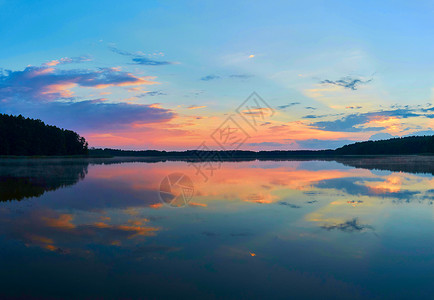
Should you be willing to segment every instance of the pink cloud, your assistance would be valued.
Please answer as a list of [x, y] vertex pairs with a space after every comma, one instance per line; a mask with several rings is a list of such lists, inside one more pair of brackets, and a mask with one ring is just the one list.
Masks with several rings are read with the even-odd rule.
[[114, 68], [103, 68], [96, 70], [61, 70], [54, 68], [56, 62], [47, 63], [52, 67], [46, 65], [39, 67], [28, 67], [21, 71], [12, 71], [8, 70], [0, 73], [0, 99], [26, 101], [52, 101], [72, 97], [73, 93], [70, 89], [76, 86], [83, 87], [97, 88], [99, 89], [114, 86], [136, 86], [156, 84], [157, 82], [153, 81], [154, 77], [148, 76], [142, 77]]

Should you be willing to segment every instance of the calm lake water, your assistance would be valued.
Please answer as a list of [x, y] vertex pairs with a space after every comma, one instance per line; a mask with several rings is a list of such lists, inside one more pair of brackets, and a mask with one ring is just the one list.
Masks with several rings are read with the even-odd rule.
[[213, 163], [213, 175], [208, 167], [181, 161], [151, 162], [117, 159], [76, 160], [72, 159], [0, 160], [0, 299], [62, 298], [135, 299], [173, 298], [228, 299], [283, 298], [306, 299], [434, 299], [434, 208], [434, 157], [394, 157], [394, 158], [342, 159], [335, 161], [256, 161]]

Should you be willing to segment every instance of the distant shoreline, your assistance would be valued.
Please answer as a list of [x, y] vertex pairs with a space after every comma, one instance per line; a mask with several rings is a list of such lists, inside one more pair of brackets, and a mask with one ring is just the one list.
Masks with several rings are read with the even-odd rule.
[[261, 151], [239, 150], [187, 150], [183, 151], [137, 150], [125, 150], [105, 148], [94, 148], [88, 149], [86, 144], [86, 153], [62, 155], [2, 155], [0, 158], [44, 158], [48, 157], [59, 158], [101, 158], [124, 157], [141, 157], [152, 159], [208, 161], [256, 160], [278, 160], [296, 158], [326, 158], [355, 156], [356, 157], [365, 157], [380, 156], [384, 157], [393, 156], [423, 155], [421, 156], [434, 155], [434, 136], [413, 136], [402, 138], [394, 138], [386, 140], [358, 142], [344, 146], [334, 150], [329, 149], [325, 150], [273, 150]]
[[382, 170], [394, 172], [424, 173], [434, 175], [434, 155], [410, 154], [412, 155], [315, 155], [276, 157], [264, 157], [260, 158], [246, 157], [239, 157], [235, 159], [229, 159], [217, 161], [210, 160], [206, 161], [184, 156], [173, 157], [169, 156], [115, 156], [111, 157], [91, 156], [9, 156], [0, 156], [0, 166], [21, 166], [45, 164], [52, 165], [60, 164], [73, 166], [78, 165], [106, 165], [128, 163], [157, 163], [176, 162], [206, 164], [235, 163], [247, 162], [247, 163], [296, 161], [301, 162], [315, 161], [322, 162], [335, 162], [358, 169]]
[[157, 155], [159, 156], [151, 155], [119, 155], [107, 156], [85, 155], [50, 156], [30, 156], [4, 155], [0, 156], [0, 160], [3, 159], [101, 159], [120, 158], [151, 159], [192, 161], [190, 160], [205, 161], [223, 161], [256, 160], [264, 161], [269, 160], [290, 160], [294, 158], [309, 158], [313, 159], [318, 158], [364, 158], [387, 157], [396, 157], [403, 156], [407, 157], [418, 156], [434, 156], [434, 153], [421, 153], [419, 154], [368, 154], [364, 155], [356, 154], [325, 154], [321, 155], [315, 154], [309, 154], [303, 155], [299, 154], [293, 155], [267, 156], [248, 156], [224, 157], [220, 159], [202, 159], [196, 156], [182, 155]]

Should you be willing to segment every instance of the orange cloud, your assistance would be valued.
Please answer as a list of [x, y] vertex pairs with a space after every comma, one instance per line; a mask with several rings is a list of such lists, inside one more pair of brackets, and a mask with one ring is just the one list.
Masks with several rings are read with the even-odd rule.
[[193, 110], [191, 109], [194, 109], [206, 108], [208, 106], [198, 106], [192, 105], [186, 108]]
[[188, 205], [190, 206], [194, 206], [207, 207], [208, 205], [203, 203], [191, 202], [189, 202]]
[[75, 225], [70, 222], [74, 219], [72, 218], [74, 218], [72, 214], [60, 214], [59, 216], [55, 217], [45, 217], [45, 216], [41, 218], [45, 223], [47, 226], [52, 227], [67, 229], [71, 229], [76, 227]]

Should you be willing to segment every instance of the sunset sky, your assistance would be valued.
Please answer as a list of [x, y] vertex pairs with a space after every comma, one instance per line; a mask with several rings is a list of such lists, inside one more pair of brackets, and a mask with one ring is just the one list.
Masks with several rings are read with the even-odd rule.
[[[204, 142], [210, 148], [219, 148], [214, 133], [231, 119], [246, 137], [239, 149], [264, 150], [320, 149], [335, 148], [354, 141], [420, 134], [434, 134], [434, 1], [117, 1], [46, 1], [0, 0], [0, 112], [40, 119], [49, 124], [76, 131], [87, 139], [91, 147], [174, 150], [195, 149]], [[253, 91], [263, 98], [262, 107], [253, 111], [241, 106]]]

